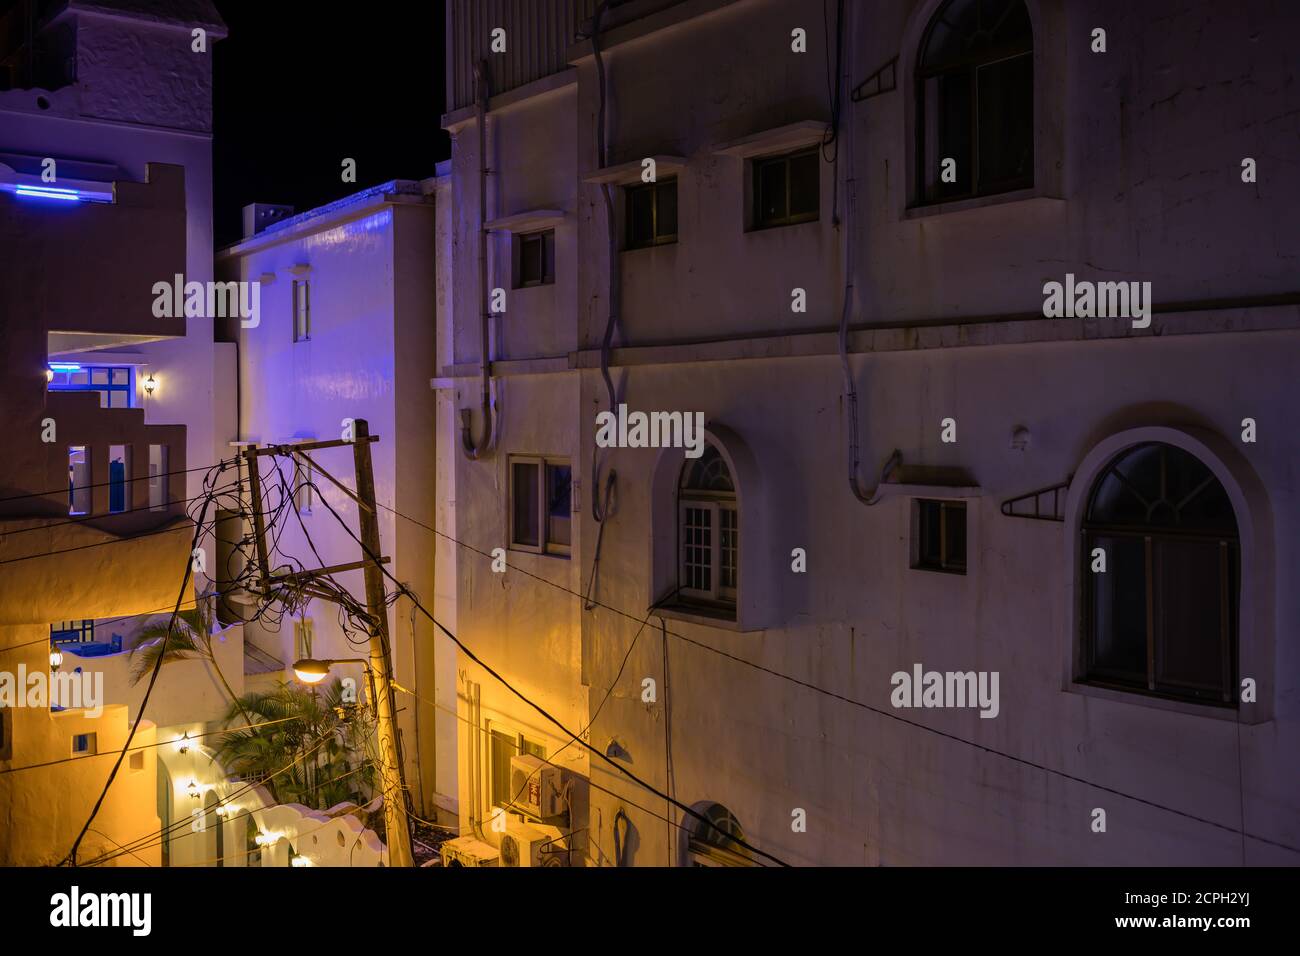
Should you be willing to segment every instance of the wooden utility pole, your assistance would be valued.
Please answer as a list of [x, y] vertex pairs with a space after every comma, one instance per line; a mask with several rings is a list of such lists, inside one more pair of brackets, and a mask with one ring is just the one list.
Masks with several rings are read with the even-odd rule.
[[383, 573], [377, 561], [380, 556], [380, 540], [375, 498], [368, 420], [356, 419], [354, 423], [354, 455], [359, 527], [365, 563], [363, 570], [367, 607], [373, 622], [370, 641], [371, 666], [378, 689], [376, 704], [381, 772], [383, 779], [385, 825], [391, 867], [410, 867], [414, 865], [399, 744]]
[[[311, 580], [341, 571], [363, 570], [370, 635], [369, 671], [377, 723], [379, 766], [390, 867], [410, 867], [414, 866], [398, 730], [382, 566], [390, 560], [381, 555], [370, 444], [379, 438], [370, 435], [366, 419], [356, 419], [353, 438], [246, 449], [243, 453], [248, 465], [260, 589], [266, 594], [279, 585], [292, 586], [329, 601], [327, 593], [310, 590]], [[279, 455], [302, 459], [358, 504], [359, 537], [364, 552], [360, 561], [278, 576], [268, 566], [258, 458]], [[310, 450], [353, 445], [356, 491], [350, 490], [308, 456]]]

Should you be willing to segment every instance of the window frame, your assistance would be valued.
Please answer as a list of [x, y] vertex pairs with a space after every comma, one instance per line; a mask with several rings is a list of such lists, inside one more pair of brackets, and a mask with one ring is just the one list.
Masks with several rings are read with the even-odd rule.
[[[513, 262], [513, 289], [533, 288], [554, 284], [555, 280], [554, 258], [555, 254], [555, 229], [547, 229], [512, 234]], [[542, 276], [536, 279], [524, 279], [525, 245], [535, 241], [541, 244], [541, 260]]]
[[[129, 442], [109, 445], [108, 472], [108, 486], [109, 514], [123, 514], [134, 510], [134, 483], [132, 474], [133, 458], [133, 445]], [[113, 451], [116, 447], [122, 449], [123, 476], [120, 483], [113, 478], [113, 466], [114, 460]], [[114, 492], [120, 492], [122, 500], [122, 508], [113, 508]]]
[[[664, 177], [648, 183], [639, 182], [623, 186], [624, 201], [623, 205], [624, 221], [624, 251], [628, 251], [677, 244], [680, 232], [680, 213], [678, 185], [678, 177], [674, 175]], [[649, 240], [638, 240], [634, 235], [634, 217], [632, 213], [632, 205], [637, 194], [647, 192], [651, 195], [651, 234]], [[659, 193], [670, 188], [674, 195], [674, 204], [677, 209], [677, 228], [670, 234], [660, 234], [658, 228], [660, 205]]]
[[[1030, 25], [1030, 42], [1027, 50], [1008, 44], [976, 54], [966, 54], [939, 68], [927, 68], [922, 65], [935, 29], [941, 17], [955, 0], [943, 0], [930, 11], [915, 48], [912, 74], [914, 127], [911, 147], [914, 152], [914, 207], [931, 207], [1033, 190], [1038, 180], [1038, 155], [1043, 146], [1039, 141], [1037, 118], [1039, 90], [1039, 72], [1035, 57], [1036, 48], [1041, 39], [1035, 32], [1034, 16], [1027, 1], [1020, 0]], [[979, 70], [1008, 62], [1021, 57], [1029, 57], [1029, 139], [1030, 153], [1027, 174], [1020, 179], [982, 185], [980, 175]], [[927, 86], [930, 81], [959, 74], [968, 75], [970, 100], [967, 115], [970, 125], [969, 158], [955, 157], [959, 163], [968, 161], [971, 165], [970, 189], [960, 193], [939, 195], [941, 154], [939, 142], [930, 145], [926, 110]], [[932, 158], [927, 155], [932, 148], [935, 154]]]
[[[531, 455], [509, 455], [506, 461], [508, 487], [506, 524], [508, 533], [509, 550], [567, 558], [571, 555], [573, 522], [572, 515], [576, 513], [573, 492], [573, 478], [571, 460], [559, 456]], [[534, 545], [517, 540], [515, 525], [515, 508], [514, 467], [518, 464], [537, 466], [537, 495], [538, 543]], [[550, 541], [547, 471], [552, 467], [568, 468], [570, 475], [570, 543], [566, 544]]]
[[[115, 394], [125, 395], [125, 403], [121, 408], [136, 408], [136, 370], [134, 365], [85, 365], [78, 369], [51, 369], [52, 376], [47, 385], [47, 391], [70, 392], [96, 392], [100, 394], [101, 408], [114, 408], [111, 397]], [[108, 382], [103, 384], [94, 384], [94, 375], [99, 372], [108, 372]], [[126, 372], [126, 382], [122, 384], [113, 382], [116, 372]], [[71, 383], [71, 377], [85, 373], [86, 383]]]
[[[912, 516], [910, 569], [965, 576], [969, 569], [969, 510], [965, 499], [923, 498], [912, 498], [911, 512]], [[937, 563], [930, 563], [924, 554], [924, 535], [927, 506], [936, 506], [939, 520], [938, 530], [940, 555]], [[963, 553], [960, 565], [947, 560], [948, 540], [947, 531], [950, 512], [960, 512], [962, 525]]]
[[[170, 503], [169, 487], [170, 445], [166, 443], [149, 443], [149, 480], [148, 484], [149, 500], [149, 511], [154, 512], [166, 511]], [[155, 467], [154, 460], [154, 449], [158, 449], [158, 462]]]
[[[801, 147], [790, 151], [756, 157], [749, 162], [750, 225], [751, 231], [757, 231], [820, 221], [822, 193], [821, 186], [821, 145]], [[817, 204], [811, 213], [790, 214], [791, 182], [790, 168], [792, 160], [810, 155], [815, 158]], [[785, 168], [785, 216], [765, 218], [761, 212], [761, 173], [763, 169], [782, 164]]]
[[314, 619], [309, 616], [299, 616], [293, 620], [295, 651], [298, 659], [311, 658], [313, 654], [314, 634]]
[[[739, 493], [735, 492], [682, 489], [681, 484], [687, 468], [692, 467], [692, 459], [685, 459], [677, 475], [675, 488], [677, 545], [676, 550], [676, 596], [687, 604], [702, 605], [737, 614], [741, 573], [741, 551], [739, 542], [740, 522]], [[684, 583], [687, 579], [687, 546], [685, 538], [687, 509], [705, 510], [710, 516], [710, 539], [709, 556], [710, 585], [708, 589], [688, 588]], [[722, 515], [728, 511], [734, 518], [732, 547], [735, 552], [734, 586], [723, 586], [722, 581]], [[736, 488], [736, 477], [732, 464], [719, 446], [711, 442], [727, 471], [732, 487]]]
[[[311, 327], [310, 280], [306, 278], [294, 278], [291, 284], [291, 310], [292, 340], [295, 344], [301, 342], [309, 342], [311, 338]], [[301, 288], [302, 295], [300, 304], [299, 292]]]
[[[494, 746], [498, 737], [513, 739], [514, 752], [511, 756], [530, 754], [546, 760], [550, 749], [543, 743], [528, 738], [514, 727], [501, 721], [488, 720], [485, 732], [487, 740], [489, 759], [488, 763], [487, 810], [501, 806], [507, 812], [515, 812], [508, 809], [514, 804], [505, 804], [497, 802], [496, 783], [497, 769], [495, 765], [496, 755]], [[509, 780], [511, 775], [509, 766], [506, 766], [505, 779]], [[511, 796], [508, 782], [506, 788], [506, 796]]]
[[[1093, 476], [1083, 497], [1078, 528], [1079, 567], [1082, 577], [1078, 607], [1078, 668], [1073, 681], [1077, 684], [1229, 711], [1240, 711], [1237, 681], [1241, 673], [1243, 564], [1241, 521], [1233, 508], [1234, 534], [1209, 530], [1183, 530], [1166, 526], [1135, 524], [1117, 525], [1091, 521], [1088, 516], [1102, 483], [1121, 462], [1143, 446], [1154, 444], [1189, 455], [1205, 469], [1232, 503], [1228, 490], [1208, 462], [1195, 452], [1170, 442], [1157, 440], [1130, 444], [1111, 455]], [[1168, 681], [1161, 682], [1160, 643], [1166, 604], [1160, 584], [1157, 556], [1160, 545], [1177, 542], [1218, 544], [1219, 626], [1218, 654], [1220, 682], [1217, 692], [1173, 685]], [[1092, 551], [1105, 539], [1126, 538], [1143, 542], [1143, 590], [1145, 617], [1144, 684], [1095, 663], [1098, 643], [1096, 615], [1097, 572], [1092, 571]], [[1105, 574], [1117, 573], [1111, 560]], [[1121, 481], [1129, 481], [1120, 471]]]
[[[65, 445], [67, 450], [69, 483], [68, 504], [68, 515], [72, 517], [82, 517], [91, 515], [95, 513], [94, 486], [93, 445]], [[84, 457], [85, 483], [79, 485], [75, 483], [74, 465], [72, 460], [73, 449], [81, 449]], [[81, 510], [77, 510], [78, 492], [84, 496], [81, 500], [87, 506]]]
[[293, 506], [299, 515], [310, 516], [313, 512], [313, 508], [315, 500], [314, 471], [312, 464], [295, 455], [293, 459], [294, 468], [293, 477]]

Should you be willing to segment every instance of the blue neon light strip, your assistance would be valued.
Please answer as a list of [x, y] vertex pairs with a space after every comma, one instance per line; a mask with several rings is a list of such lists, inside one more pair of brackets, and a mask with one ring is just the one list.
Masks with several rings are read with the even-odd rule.
[[78, 371], [82, 368], [81, 364], [60, 362], [52, 362], [48, 364], [52, 370], [59, 371]]
[[57, 189], [44, 187], [24, 186], [18, 186], [14, 188], [15, 195], [27, 197], [53, 199], [68, 201], [81, 201], [82, 198], [77, 190]]

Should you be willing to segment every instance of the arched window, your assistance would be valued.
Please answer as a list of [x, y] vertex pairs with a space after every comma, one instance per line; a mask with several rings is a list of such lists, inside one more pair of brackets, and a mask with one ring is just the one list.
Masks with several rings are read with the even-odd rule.
[[921, 202], [938, 202], [987, 195], [1032, 187], [1034, 172], [1033, 73], [1033, 31], [1024, 0], [946, 0], [930, 20], [922, 40], [915, 71], [918, 193]]
[[753, 865], [748, 851], [741, 844], [745, 839], [744, 832], [737, 818], [724, 806], [713, 802], [700, 811], [706, 822], [698, 821], [690, 836], [688, 847], [690, 864], [696, 866], [746, 866]]
[[708, 442], [699, 458], [686, 460], [679, 479], [678, 499], [680, 528], [679, 593], [685, 600], [734, 608], [738, 587], [739, 565], [739, 526], [736, 491], [730, 469], [717, 448]]
[[1084, 592], [1083, 676], [1086, 681], [1167, 697], [1235, 706], [1240, 556], [1236, 518], [1226, 490], [1206, 465], [1186, 451], [1164, 443], [1150, 442], [1127, 448], [1107, 465], [1094, 485], [1086, 509], [1082, 531]]

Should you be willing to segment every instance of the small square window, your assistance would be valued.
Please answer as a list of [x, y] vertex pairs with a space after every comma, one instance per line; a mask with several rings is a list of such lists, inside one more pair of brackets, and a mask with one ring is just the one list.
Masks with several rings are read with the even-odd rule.
[[554, 283], [554, 231], [517, 235], [514, 241], [516, 258], [515, 287], [519, 288]]
[[961, 501], [913, 499], [913, 549], [911, 568], [960, 574], [966, 574], [966, 503]]
[[817, 147], [784, 155], [754, 160], [752, 170], [753, 212], [752, 220], [753, 228], [758, 229], [814, 221], [819, 218], [820, 194], [820, 155]]
[[668, 178], [661, 181], [630, 186], [625, 188], [626, 249], [635, 249], [677, 242], [677, 182], [675, 178]]
[[97, 754], [97, 742], [95, 733], [74, 735], [72, 739], [72, 754], [75, 756], [85, 756]]
[[137, 751], [130, 754], [129, 761], [129, 769], [133, 772], [138, 772], [144, 770], [144, 753], [141, 751]]
[[511, 545], [512, 549], [560, 555], [569, 555], [571, 540], [572, 486], [571, 467], [568, 462], [551, 459], [513, 457], [510, 461], [510, 519]]

